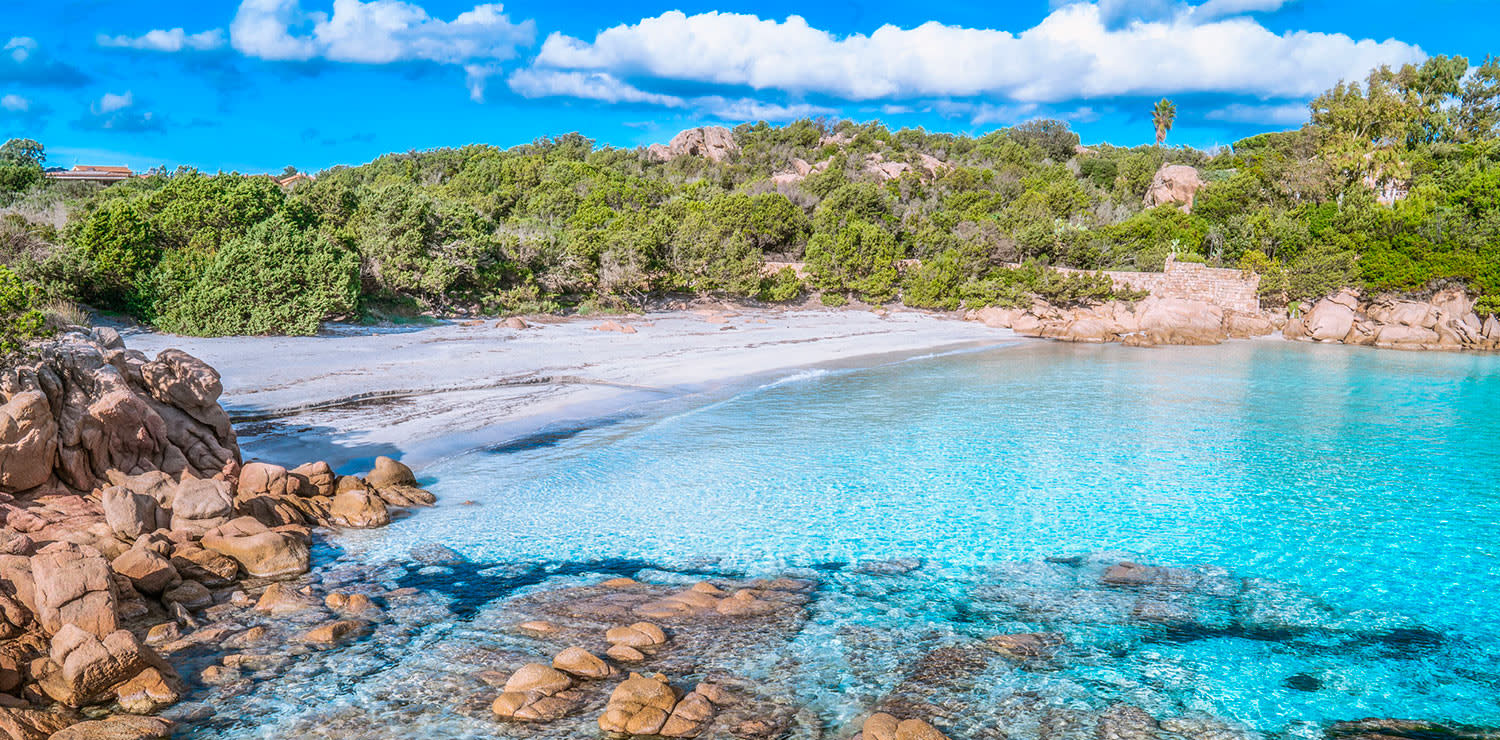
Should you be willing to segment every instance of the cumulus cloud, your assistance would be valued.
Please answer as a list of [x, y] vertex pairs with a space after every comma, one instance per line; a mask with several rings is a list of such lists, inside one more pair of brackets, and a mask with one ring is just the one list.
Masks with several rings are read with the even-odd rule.
[[519, 46], [530, 44], [536, 34], [533, 21], [512, 22], [500, 4], [480, 4], [448, 21], [431, 17], [422, 7], [399, 0], [334, 0], [332, 13], [303, 10], [299, 0], [243, 0], [230, 27], [230, 42], [236, 50], [248, 56], [277, 61], [305, 61], [314, 59], [371, 64], [384, 64], [407, 61], [425, 61], [443, 64], [459, 64], [475, 60], [501, 60], [514, 57]]
[[25, 63], [29, 58], [33, 51], [37, 49], [38, 45], [34, 38], [27, 37], [12, 37], [5, 46], [4, 50], [16, 64]]
[[74, 122], [72, 127], [82, 130], [99, 130], [132, 133], [154, 132], [164, 130], [163, 121], [152, 112], [137, 110], [134, 95], [130, 90], [123, 93], [105, 93], [101, 98], [90, 105], [88, 113]]
[[[779, 21], [744, 14], [709, 12], [690, 16], [678, 11], [603, 30], [588, 41], [555, 32], [545, 40], [535, 62], [539, 68], [775, 90], [796, 95], [817, 94], [848, 100], [905, 99], [920, 97], [1001, 97], [1012, 101], [1044, 103], [1095, 98], [1198, 93], [1223, 93], [1264, 98], [1310, 97], [1342, 79], [1360, 78], [1372, 67], [1425, 59], [1421, 48], [1398, 41], [1357, 40], [1342, 34], [1298, 31], [1278, 34], [1243, 16], [1202, 22], [1182, 14], [1111, 29], [1100, 5], [1086, 2], [1062, 5], [1034, 27], [1019, 33], [928, 23], [908, 29], [886, 24], [871, 33], [840, 36], [813, 27], [798, 15]], [[1219, 0], [1222, 10], [1270, 5], [1269, 0]]]
[[592, 100], [609, 103], [639, 103], [659, 105], [669, 107], [686, 107], [686, 101], [681, 97], [645, 92], [604, 72], [569, 72], [550, 70], [522, 69], [512, 74], [507, 83], [514, 92], [529, 98], [562, 96]]
[[1206, 19], [1260, 12], [1274, 12], [1289, 4], [1292, 0], [1208, 0], [1204, 3], [1192, 9], [1192, 15], [1199, 19]]
[[110, 36], [102, 34], [97, 38], [97, 44], [104, 47], [175, 53], [186, 50], [207, 51], [218, 49], [224, 46], [225, 40], [223, 29], [213, 29], [190, 35], [181, 27], [167, 30], [152, 30], [138, 37], [124, 35]]
[[551, 70], [521, 69], [513, 73], [507, 81], [511, 90], [527, 98], [564, 97], [614, 104], [640, 104], [692, 110], [716, 118], [735, 121], [750, 120], [782, 121], [837, 112], [830, 108], [802, 103], [784, 105], [745, 98], [728, 98], [717, 95], [686, 97], [644, 91], [607, 73], [593, 72], [570, 72]]
[[92, 111], [97, 115], [111, 113], [132, 106], [134, 101], [132, 92], [128, 91], [122, 94], [106, 93], [92, 107]]
[[1209, 112], [1204, 116], [1210, 120], [1238, 123], [1261, 123], [1288, 126], [1298, 126], [1307, 122], [1310, 116], [1309, 106], [1305, 103], [1255, 104], [1233, 103]]
[[31, 103], [28, 99], [15, 94], [7, 94], [0, 98], [0, 107], [8, 111], [15, 113], [28, 113], [31, 109]]

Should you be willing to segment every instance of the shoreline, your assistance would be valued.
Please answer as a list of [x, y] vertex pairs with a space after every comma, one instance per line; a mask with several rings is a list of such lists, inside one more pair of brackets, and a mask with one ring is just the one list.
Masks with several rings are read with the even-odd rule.
[[[400, 459], [417, 468], [459, 452], [499, 444], [618, 414], [641, 405], [727, 391], [774, 380], [782, 373], [825, 367], [857, 366], [958, 349], [998, 346], [1022, 341], [1014, 333], [935, 314], [913, 311], [869, 312], [828, 309], [741, 309], [721, 311], [671, 311], [624, 319], [572, 319], [512, 329], [496, 323], [452, 322], [415, 329], [357, 331], [341, 327], [321, 336], [192, 338], [135, 330], [124, 334], [129, 346], [152, 355], [168, 347], [181, 349], [221, 369], [225, 390], [222, 401], [236, 427], [246, 460], [321, 459], [341, 470], [360, 468], [380, 454]], [[597, 330], [610, 325], [635, 331]]]

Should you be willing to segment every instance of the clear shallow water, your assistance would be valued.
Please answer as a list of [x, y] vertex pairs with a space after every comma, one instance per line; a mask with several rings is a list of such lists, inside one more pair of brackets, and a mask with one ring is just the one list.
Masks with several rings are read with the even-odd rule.
[[[1078, 658], [1046, 675], [995, 677], [989, 695], [1032, 690], [1051, 703], [1090, 707], [1128, 700], [1158, 714], [1210, 713], [1264, 732], [1310, 735], [1317, 723], [1376, 715], [1500, 724], [1500, 436], [1500, 357], [1384, 352], [1266, 342], [1242, 342], [1218, 347], [1141, 349], [1037, 343], [846, 370], [807, 371], [706, 405], [663, 407], [568, 434], [456, 457], [423, 471], [442, 504], [381, 530], [340, 539], [357, 560], [401, 559], [414, 546], [439, 542], [485, 564], [623, 563], [660, 569], [750, 575], [797, 573], [823, 582], [810, 622], [789, 648], [800, 664], [798, 676], [778, 678], [832, 727], [857, 716], [927, 650], [947, 642], [1031, 628], [1065, 632]], [[1085, 574], [1042, 558], [1082, 554], [1090, 568], [1125, 558], [1201, 568], [1244, 596], [1238, 606], [1209, 605], [1201, 629], [1166, 634], [1121, 622], [1118, 599]], [[444, 660], [432, 645], [502, 640], [481, 630], [447, 626], [424, 637], [423, 648], [386, 649], [379, 660], [404, 668]], [[861, 573], [860, 562], [919, 557], [922, 568], [897, 577]], [[460, 601], [480, 584], [448, 583], [440, 571], [422, 581]], [[504, 610], [503, 592], [472, 598], [479, 614]], [[318, 691], [315, 677], [295, 690]], [[262, 729], [281, 721], [269, 710]]]

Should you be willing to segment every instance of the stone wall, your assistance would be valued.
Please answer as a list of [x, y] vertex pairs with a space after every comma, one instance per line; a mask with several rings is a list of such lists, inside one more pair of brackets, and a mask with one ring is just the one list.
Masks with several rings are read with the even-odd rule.
[[[1258, 289], [1260, 275], [1249, 271], [1225, 268], [1212, 268], [1200, 263], [1174, 261], [1170, 257], [1163, 272], [1104, 271], [1118, 285], [1137, 290], [1146, 290], [1158, 297], [1187, 299], [1207, 302], [1223, 308], [1245, 313], [1259, 312]], [[763, 267], [764, 274], [772, 274], [789, 266], [801, 277], [806, 278], [805, 262], [766, 262]], [[920, 260], [901, 260], [898, 266], [903, 271], [920, 266]], [[1058, 268], [1060, 272], [1078, 273], [1087, 271]]]
[[1108, 271], [1104, 272], [1118, 285], [1137, 290], [1146, 290], [1156, 297], [1180, 298], [1207, 302], [1224, 308], [1246, 313], [1258, 313], [1259, 305], [1257, 292], [1260, 279], [1258, 274], [1245, 270], [1209, 267], [1200, 263], [1182, 262], [1169, 259], [1163, 272], [1140, 272]]

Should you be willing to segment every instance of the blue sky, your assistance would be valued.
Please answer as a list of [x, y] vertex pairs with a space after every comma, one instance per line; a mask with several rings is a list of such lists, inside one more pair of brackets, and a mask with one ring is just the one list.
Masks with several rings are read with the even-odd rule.
[[386, 152], [480, 143], [508, 146], [573, 130], [618, 147], [665, 141], [683, 127], [819, 115], [975, 134], [1042, 116], [1067, 119], [1088, 143], [1140, 144], [1150, 140], [1149, 103], [1165, 94], [1178, 102], [1179, 121], [1168, 141], [1205, 147], [1302, 122], [1308, 98], [1342, 78], [1361, 77], [1370, 66], [1454, 53], [1481, 60], [1500, 18], [1500, 5], [1491, 0], [1097, 0], [870, 2], [514, 2], [487, 5], [461, 0], [167, 0], [149, 3], [102, 0], [21, 0], [0, 23], [0, 138], [27, 136], [47, 145], [50, 164], [192, 165], [206, 170], [277, 171], [289, 164], [311, 172], [335, 164], [358, 164]]

